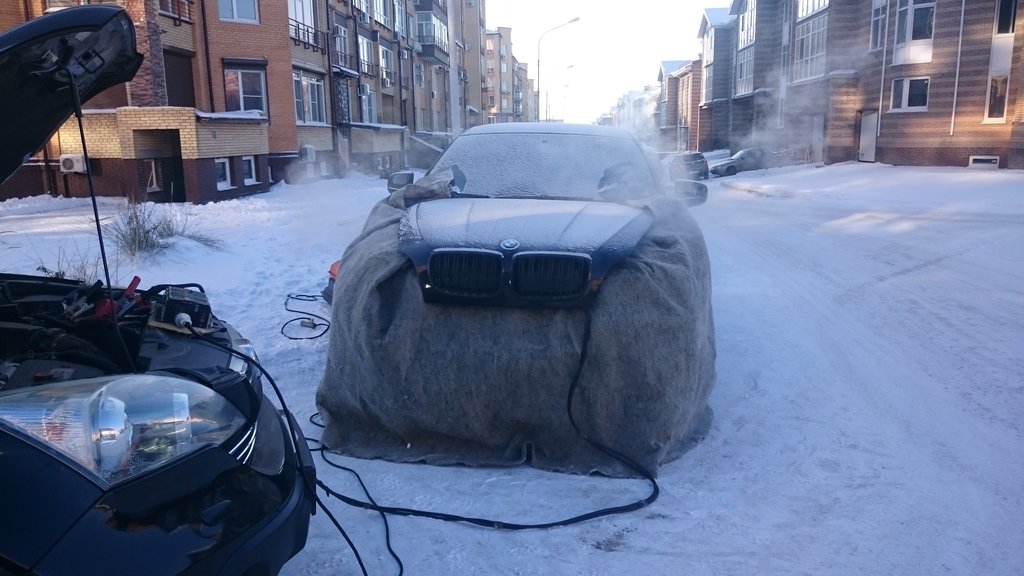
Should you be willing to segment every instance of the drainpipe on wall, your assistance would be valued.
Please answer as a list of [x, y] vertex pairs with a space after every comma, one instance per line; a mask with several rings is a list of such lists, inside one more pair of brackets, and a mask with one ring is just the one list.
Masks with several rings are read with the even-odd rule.
[[890, 27], [890, 15], [889, 4], [887, 1], [886, 6], [886, 13], [885, 20], [886, 24], [883, 36], [883, 49], [881, 65], [881, 73], [878, 109], [878, 119], [876, 123], [876, 148], [877, 146], [877, 138], [880, 137], [880, 129], [882, 121], [882, 113], [884, 102], [884, 98], [885, 78], [888, 41], [888, 31]]
[[206, 0], [200, 0], [200, 7], [202, 14], [203, 42], [205, 60], [208, 86], [210, 111], [215, 112], [216, 110], [213, 87], [212, 65], [210, 55], [209, 34], [207, 24], [207, 17]]
[[324, 49], [327, 59], [327, 65], [329, 85], [329, 100], [331, 103], [331, 122], [332, 150], [340, 156], [340, 151], [338, 150], [337, 133], [335, 126], [337, 122], [336, 115], [337, 109], [336, 105], [337, 101], [337, 96], [335, 88], [334, 73], [331, 58], [332, 47], [331, 42], [332, 38], [331, 33], [333, 22], [330, 0], [324, 0], [328, 25], [325, 35], [326, 40]]
[[955, 78], [949, 135], [953, 137], [956, 115], [956, 108], [958, 97], [958, 92], [962, 53], [962, 44], [963, 44], [965, 9], [966, 0], [962, 0], [960, 28], [959, 34]]

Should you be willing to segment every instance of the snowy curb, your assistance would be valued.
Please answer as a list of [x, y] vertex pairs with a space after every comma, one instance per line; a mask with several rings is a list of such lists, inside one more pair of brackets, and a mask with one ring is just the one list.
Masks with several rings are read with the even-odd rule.
[[726, 188], [763, 197], [776, 198], [791, 198], [796, 195], [796, 191], [791, 187], [783, 185], [760, 184], [760, 185], [748, 182], [723, 182], [721, 185]]

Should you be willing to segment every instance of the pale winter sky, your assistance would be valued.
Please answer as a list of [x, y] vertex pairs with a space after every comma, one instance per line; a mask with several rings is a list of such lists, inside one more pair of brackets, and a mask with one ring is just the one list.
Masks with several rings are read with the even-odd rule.
[[486, 5], [487, 28], [493, 30], [500, 26], [512, 28], [513, 53], [520, 62], [528, 63], [531, 78], [536, 79], [538, 41], [544, 32], [579, 16], [579, 21], [549, 33], [541, 40], [541, 91], [547, 93], [550, 100], [550, 117], [576, 122], [590, 123], [609, 110], [623, 94], [656, 82], [660, 61], [694, 59], [698, 52], [697, 36], [704, 8], [728, 6], [727, 0], [636, 0], [626, 3], [607, 3], [579, 0], [489, 0]]

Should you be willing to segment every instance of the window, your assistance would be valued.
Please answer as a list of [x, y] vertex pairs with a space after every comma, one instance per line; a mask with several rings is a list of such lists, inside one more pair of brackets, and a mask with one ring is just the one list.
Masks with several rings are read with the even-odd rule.
[[258, 22], [257, 0], [218, 0], [220, 19], [247, 22]]
[[501, 72], [502, 74], [506, 74], [508, 72], [507, 63], [506, 61], [502, 61], [500, 65]]
[[265, 80], [265, 73], [261, 70], [225, 69], [225, 110], [230, 111], [259, 110], [266, 116], [268, 111], [266, 99]]
[[927, 111], [929, 78], [901, 78], [893, 80], [892, 87], [892, 93], [891, 110], [896, 111]]
[[147, 176], [146, 191], [149, 192], [157, 192], [161, 191], [159, 168], [159, 162], [155, 159], [147, 159], [143, 161], [144, 163], [144, 170]]
[[744, 12], [739, 15], [738, 26], [738, 48], [741, 49], [750, 45], [755, 42], [755, 34], [756, 4], [756, 0], [747, 0]]
[[293, 71], [293, 80], [295, 96], [296, 116], [298, 123], [326, 123], [324, 104], [324, 90], [323, 79], [303, 71]]
[[390, 28], [391, 24], [391, 20], [387, 11], [387, 4], [386, 0], [374, 0], [374, 11], [373, 16], [375, 20], [385, 26]]
[[985, 119], [990, 121], [997, 120], [1005, 121], [1008, 84], [1008, 76], [992, 76], [989, 80], [987, 104], [987, 109]]
[[370, 39], [360, 35], [358, 38], [358, 44], [360, 64], [360, 72], [367, 75], [375, 75], [374, 68], [373, 42]]
[[448, 52], [448, 27], [438, 17], [431, 12], [417, 12], [417, 39], [421, 44], [430, 45], [435, 45], [445, 52]]
[[294, 21], [300, 24], [311, 28], [315, 28], [315, 12], [313, 4], [313, 0], [289, 0], [288, 9], [289, 7], [289, 18]]
[[406, 20], [406, 9], [405, 0], [394, 0], [393, 4], [395, 16], [394, 21], [394, 29], [401, 39], [406, 36], [405, 18]]
[[339, 25], [335, 27], [335, 33], [334, 37], [335, 41], [335, 48], [342, 59], [343, 65], [348, 63], [349, 48], [347, 28], [343, 25]]
[[998, 0], [997, 7], [996, 27], [995, 34], [1010, 34], [1014, 33], [1017, 8], [1017, 0]]
[[884, 48], [886, 23], [885, 21], [886, 11], [886, 5], [885, 0], [874, 0], [871, 14], [870, 37], [870, 51], [878, 50]]
[[368, 0], [354, 0], [354, 5], [356, 9], [366, 14], [369, 10], [368, 4]]
[[895, 35], [895, 44], [893, 52], [893, 65], [932, 62], [932, 38], [934, 26], [935, 0], [898, 0], [898, 8]]
[[387, 86], [394, 82], [394, 54], [392, 50], [382, 45], [379, 48], [381, 72], [382, 77], [384, 81], [384, 85]]
[[754, 48], [748, 48], [738, 53], [736, 61], [736, 75], [735, 94], [739, 95], [753, 92]]
[[829, 0], [797, 0], [798, 7], [797, 12], [797, 19], [799, 20], [816, 13], [829, 6]]
[[715, 34], [714, 28], [709, 27], [704, 36], [703, 41], [703, 60], [705, 65], [709, 65], [713, 63], [715, 54], [714, 52]]
[[824, 74], [825, 66], [827, 23], [828, 14], [823, 14], [800, 23], [795, 28], [794, 64], [792, 71], [794, 81], [820, 77]]
[[217, 186], [217, 190], [227, 190], [232, 188], [229, 160], [226, 158], [216, 158], [214, 161]]
[[417, 88], [422, 88], [425, 86], [425, 82], [424, 65], [418, 62], [414, 64], [413, 70], [415, 84]]
[[713, 66], [709, 65], [704, 67], [703, 88], [704, 96], [702, 101], [706, 103], [711, 101], [713, 98]]
[[361, 106], [362, 120], [366, 123], [377, 123], [377, 108], [376, 93], [372, 90], [368, 84], [362, 84]]
[[896, 44], [904, 44], [910, 41], [931, 40], [932, 36], [934, 21], [935, 4], [934, 0], [899, 0], [899, 8], [897, 17]]
[[256, 165], [254, 156], [244, 156], [242, 159], [242, 167], [243, 183], [246, 185], [253, 185], [258, 183], [256, 175]]

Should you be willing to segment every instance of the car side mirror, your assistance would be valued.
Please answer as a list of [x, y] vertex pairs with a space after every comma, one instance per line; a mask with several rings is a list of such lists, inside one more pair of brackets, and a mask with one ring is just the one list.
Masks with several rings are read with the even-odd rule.
[[392, 193], [410, 184], [414, 181], [414, 172], [410, 171], [400, 171], [392, 173], [388, 178], [387, 183], [387, 188], [389, 193]]
[[708, 192], [707, 185], [700, 182], [689, 180], [674, 180], [674, 196], [683, 200], [689, 206], [697, 206], [706, 202]]

